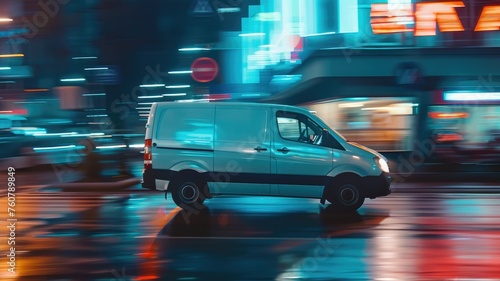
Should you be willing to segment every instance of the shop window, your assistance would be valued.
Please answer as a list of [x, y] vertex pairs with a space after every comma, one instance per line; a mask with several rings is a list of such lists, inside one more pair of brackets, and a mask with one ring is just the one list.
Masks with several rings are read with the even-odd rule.
[[310, 103], [302, 106], [312, 110], [316, 111], [318, 116], [327, 122], [347, 139], [367, 146], [374, 149], [382, 151], [409, 151], [413, 150], [414, 142], [417, 132], [416, 120], [418, 104], [415, 98], [375, 98], [359, 97], [357, 98], [349, 98], [320, 102]]

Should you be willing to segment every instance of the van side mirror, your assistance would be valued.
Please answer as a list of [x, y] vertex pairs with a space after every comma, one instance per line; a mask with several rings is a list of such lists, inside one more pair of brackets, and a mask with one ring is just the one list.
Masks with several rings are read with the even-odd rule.
[[331, 147], [331, 139], [332, 137], [329, 132], [325, 129], [323, 129], [322, 134], [322, 145], [327, 147]]
[[325, 129], [323, 129], [322, 132], [322, 137], [324, 143], [330, 136], [329, 132]]
[[327, 147], [340, 150], [345, 150], [345, 149], [326, 129], [323, 129], [322, 134], [322, 144], [320, 145]]

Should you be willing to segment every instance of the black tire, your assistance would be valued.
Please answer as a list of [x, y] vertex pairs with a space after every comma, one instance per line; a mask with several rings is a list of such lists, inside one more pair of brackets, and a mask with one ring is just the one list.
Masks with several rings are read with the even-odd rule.
[[358, 182], [360, 181], [355, 181], [341, 180], [341, 181], [333, 183], [326, 188], [328, 188], [326, 198], [332, 205], [336, 210], [345, 211], [355, 211], [361, 207], [364, 203], [365, 199], [364, 195], [360, 192]]
[[206, 207], [203, 204], [206, 198], [207, 198], [206, 194], [207, 186], [206, 182], [191, 174], [179, 177], [175, 182], [174, 180], [171, 192], [174, 203], [183, 209], [188, 210], [200, 210]]

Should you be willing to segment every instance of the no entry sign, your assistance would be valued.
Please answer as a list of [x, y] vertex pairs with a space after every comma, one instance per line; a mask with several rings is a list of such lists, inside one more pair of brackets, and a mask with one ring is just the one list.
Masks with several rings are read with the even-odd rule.
[[192, 73], [190, 74], [195, 81], [204, 83], [213, 81], [217, 76], [219, 70], [217, 62], [213, 58], [204, 57], [196, 59], [192, 64], [191, 69]]

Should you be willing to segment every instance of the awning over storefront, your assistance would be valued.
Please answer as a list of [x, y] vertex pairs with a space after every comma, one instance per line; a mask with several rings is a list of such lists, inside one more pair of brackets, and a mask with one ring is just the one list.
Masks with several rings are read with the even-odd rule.
[[[364, 97], [368, 94], [388, 96], [401, 95], [407, 95], [410, 89], [427, 91], [446, 86], [442, 83], [448, 79], [478, 80], [490, 81], [500, 77], [500, 69], [497, 62], [500, 48], [399, 48], [391, 49], [385, 48], [383, 49], [338, 49], [320, 50], [316, 52], [289, 73], [295, 75], [302, 75], [302, 80], [293, 87], [267, 100], [268, 102], [279, 101], [293, 104], [310, 100], [314, 95], [314, 100], [335, 96], [356, 95], [361, 93]], [[367, 94], [366, 85], [374, 86]]]
[[[394, 77], [380, 77], [325, 77], [314, 78], [304, 82], [278, 95], [273, 96], [265, 100], [265, 102], [275, 103], [296, 104], [306, 103], [315, 100], [333, 99], [351, 97], [384, 97], [393, 96], [408, 97], [420, 95], [421, 90], [417, 89], [407, 89], [395, 87], [394, 81]], [[428, 83], [434, 85], [440, 80], [436, 77], [428, 78]]]

